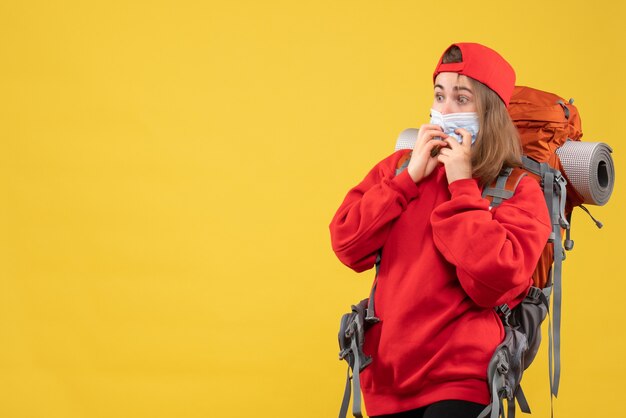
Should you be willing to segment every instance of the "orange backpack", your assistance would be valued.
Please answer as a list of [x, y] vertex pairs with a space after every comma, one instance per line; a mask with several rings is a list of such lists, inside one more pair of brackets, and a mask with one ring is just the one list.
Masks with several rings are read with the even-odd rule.
[[[509, 113], [519, 132], [524, 155], [523, 159], [524, 167], [513, 170], [507, 177], [504, 189], [512, 193], [524, 174], [532, 176], [543, 186], [547, 201], [551, 192], [556, 194], [558, 207], [549, 208], [555, 230], [538, 263], [533, 276], [534, 285], [542, 289], [551, 284], [550, 276], [552, 264], [555, 260], [553, 243], [557, 234], [556, 221], [560, 227], [558, 235], [562, 238], [564, 230], [569, 230], [569, 220], [573, 208], [583, 203], [584, 199], [575, 189], [568, 180], [557, 151], [567, 141], [579, 141], [583, 134], [579, 112], [571, 99], [567, 101], [557, 95], [528, 87], [516, 86], [510, 100]], [[546, 190], [549, 186], [543, 177], [548, 174], [548, 181], [555, 180], [555, 190]], [[497, 189], [497, 180], [486, 191], [484, 196], [492, 200], [489, 190]], [[563, 247], [568, 250], [574, 246], [568, 235]], [[546, 172], [549, 168], [555, 170], [551, 175]], [[552, 202], [547, 202], [549, 207]]]
[[[567, 178], [557, 150], [567, 141], [579, 141], [582, 136], [581, 119], [577, 108], [573, 104], [573, 98], [566, 101], [557, 95], [528, 87], [516, 86], [509, 105], [509, 113], [520, 134], [524, 155], [539, 163], [547, 163]], [[566, 211], [569, 212], [585, 200], [568, 181]]]
[[[524, 412], [531, 412], [520, 385], [522, 374], [535, 357], [541, 341], [541, 324], [550, 309], [549, 301], [552, 295], [553, 324], [549, 328], [549, 365], [551, 394], [557, 397], [560, 378], [560, 334], [562, 287], [561, 280], [562, 262], [565, 258], [564, 251], [573, 247], [569, 232], [572, 208], [582, 204], [584, 199], [567, 180], [558, 150], [568, 141], [579, 141], [582, 136], [580, 116], [571, 99], [567, 101], [554, 94], [527, 87], [516, 86], [509, 105], [509, 113], [519, 132], [523, 150], [522, 167], [504, 170], [492, 184], [484, 189], [482, 196], [490, 200], [492, 207], [498, 206], [503, 200], [512, 197], [521, 178], [528, 175], [536, 179], [542, 188], [552, 223], [552, 233], [540, 258], [533, 276], [534, 285], [525, 300], [512, 311], [506, 304], [497, 308], [503, 319], [506, 337], [494, 354], [489, 367], [488, 376], [492, 390], [492, 403], [480, 416], [485, 417], [489, 412], [493, 418], [502, 410], [502, 398], [508, 398], [509, 415], [514, 415], [516, 400]], [[567, 238], [562, 242], [564, 230]]]

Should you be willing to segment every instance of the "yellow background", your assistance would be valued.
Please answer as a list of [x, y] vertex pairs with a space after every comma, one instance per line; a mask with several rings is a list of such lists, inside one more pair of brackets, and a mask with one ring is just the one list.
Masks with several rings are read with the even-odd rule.
[[[575, 213], [572, 233], [577, 245], [566, 262], [563, 334], [563, 379], [555, 410], [559, 417], [603, 417], [618, 409], [624, 396], [625, 361], [623, 248], [626, 231], [623, 215], [625, 52], [623, 26], [626, 10], [622, 1], [377, 1], [116, 1], [1, 2], [0, 13], [0, 416], [8, 418], [195, 417], [335, 417], [343, 390], [346, 364], [337, 360], [337, 328], [340, 315], [368, 292], [373, 273], [357, 274], [339, 264], [330, 248], [327, 225], [347, 190], [364, 176], [371, 166], [391, 152], [400, 130], [426, 122], [432, 96], [431, 73], [442, 51], [453, 41], [483, 42], [502, 53], [518, 71], [518, 82], [575, 98], [583, 118], [584, 140], [608, 142], [613, 148], [618, 175], [612, 201], [592, 211], [606, 226], [599, 231], [581, 211]], [[546, 348], [525, 377], [525, 390], [536, 417], [549, 417]]]

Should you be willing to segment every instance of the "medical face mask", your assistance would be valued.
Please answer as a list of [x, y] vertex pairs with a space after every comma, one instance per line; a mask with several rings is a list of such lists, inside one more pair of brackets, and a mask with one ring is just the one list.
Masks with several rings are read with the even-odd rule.
[[446, 134], [456, 139], [460, 143], [462, 143], [462, 136], [454, 132], [457, 128], [462, 128], [471, 133], [472, 137], [471, 143], [474, 144], [479, 128], [479, 122], [477, 112], [467, 112], [446, 114], [444, 115], [433, 109], [431, 109], [431, 116], [430, 123], [441, 126]]

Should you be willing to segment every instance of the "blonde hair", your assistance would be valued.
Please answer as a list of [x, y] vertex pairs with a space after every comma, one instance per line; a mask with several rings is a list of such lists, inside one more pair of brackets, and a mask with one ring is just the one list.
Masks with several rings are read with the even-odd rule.
[[[476, 102], [479, 121], [479, 129], [475, 143], [472, 147], [472, 164], [473, 176], [479, 180], [481, 186], [489, 185], [496, 179], [503, 168], [521, 166], [521, 156], [522, 152], [519, 134], [509, 115], [505, 105], [501, 98], [491, 89], [477, 80], [467, 77], [470, 82]], [[444, 53], [443, 63], [456, 62], [462, 62], [462, 55], [459, 47], [453, 46]]]
[[473, 89], [478, 111], [479, 123], [479, 129], [475, 143], [472, 149], [472, 168], [474, 177], [478, 178], [482, 186], [492, 183], [496, 179], [503, 168], [521, 166], [521, 143], [518, 131], [511, 119], [503, 102], [499, 96], [485, 85], [473, 79], [469, 78]]

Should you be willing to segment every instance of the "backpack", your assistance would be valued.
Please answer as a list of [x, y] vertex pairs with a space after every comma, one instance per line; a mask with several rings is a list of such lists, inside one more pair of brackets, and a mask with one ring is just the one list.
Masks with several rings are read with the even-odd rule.
[[[570, 224], [573, 207], [579, 206], [589, 214], [599, 228], [603, 225], [595, 219], [581, 203], [604, 205], [612, 194], [614, 171], [610, 147], [602, 143], [581, 143], [582, 131], [579, 113], [572, 100], [567, 101], [556, 95], [527, 87], [516, 86], [509, 105], [509, 113], [519, 132], [523, 150], [522, 167], [504, 169], [496, 180], [483, 190], [483, 196], [495, 207], [514, 195], [516, 187], [524, 176], [531, 176], [538, 181], [544, 193], [552, 224], [552, 232], [533, 275], [533, 284], [524, 300], [512, 310], [505, 304], [496, 308], [503, 322], [506, 337], [496, 349], [488, 366], [487, 375], [491, 396], [491, 402], [478, 418], [505, 416], [502, 400], [507, 399], [509, 418], [514, 418], [516, 400], [523, 412], [531, 413], [520, 384], [523, 372], [535, 358], [541, 342], [541, 325], [550, 310], [550, 300], [553, 293], [553, 323], [549, 323], [549, 365], [551, 400], [558, 395], [560, 376], [560, 338], [562, 290], [561, 277], [565, 250], [573, 249], [573, 242], [570, 238]], [[365, 333], [371, 324], [378, 322], [374, 308], [375, 280], [369, 298], [352, 307], [352, 311], [342, 317], [339, 334], [340, 358], [348, 361], [348, 373], [339, 418], [345, 418], [350, 398], [350, 379], [354, 385], [353, 416], [361, 417], [359, 374], [373, 360], [362, 351]], [[412, 149], [419, 130], [411, 128], [400, 133], [395, 149]], [[410, 153], [399, 161], [396, 176], [408, 167]], [[380, 255], [376, 262], [376, 276], [380, 260]]]
[[[490, 187], [485, 188], [482, 195], [496, 206], [503, 200], [512, 196], [521, 177], [529, 175], [535, 178], [543, 189], [552, 224], [552, 233], [533, 274], [533, 285], [523, 302], [512, 310], [505, 304], [496, 308], [501, 316], [505, 330], [505, 340], [497, 347], [488, 367], [488, 381], [490, 386], [492, 402], [478, 417], [483, 418], [491, 411], [490, 418], [497, 418], [501, 410], [503, 416], [502, 400], [507, 397], [509, 417], [514, 417], [516, 400], [523, 412], [531, 413], [520, 384], [523, 371], [529, 366], [535, 357], [541, 341], [541, 324], [550, 310], [550, 298], [553, 292], [552, 314], [553, 322], [549, 323], [548, 351], [551, 400], [558, 395], [560, 379], [560, 337], [562, 294], [562, 263], [565, 258], [565, 251], [572, 250], [574, 243], [570, 237], [571, 216], [574, 207], [580, 207], [589, 214], [599, 228], [603, 225], [592, 217], [582, 203], [604, 205], [612, 192], [614, 173], [610, 146], [600, 143], [593, 144], [600, 150], [601, 157], [579, 152], [588, 148], [588, 144], [579, 143], [582, 133], [580, 116], [571, 98], [568, 102], [557, 95], [528, 87], [516, 86], [509, 105], [509, 113], [519, 133], [524, 154], [522, 158], [523, 168], [505, 170]], [[599, 198], [590, 197], [586, 189], [576, 177], [583, 166], [600, 175], [592, 182], [591, 189], [600, 191]], [[606, 177], [606, 182], [600, 177]]]

